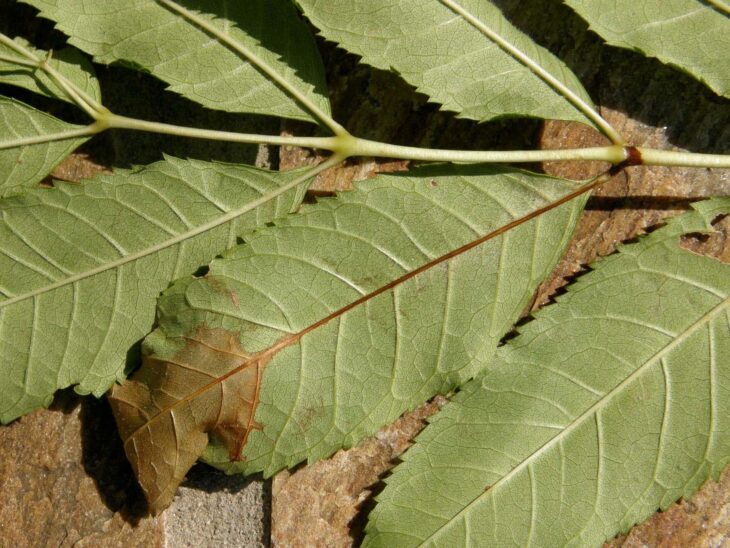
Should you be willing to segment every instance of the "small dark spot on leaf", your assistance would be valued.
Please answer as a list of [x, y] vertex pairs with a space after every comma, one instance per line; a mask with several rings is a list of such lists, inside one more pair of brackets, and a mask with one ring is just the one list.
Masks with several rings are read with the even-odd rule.
[[[645, 228], [644, 232], [645, 234], [649, 234], [657, 230], [666, 226], [666, 222], [658, 222], [646, 228]], [[638, 239], [641, 235], [637, 236], [637, 237], [632, 239], [632, 241], [638, 241]]]

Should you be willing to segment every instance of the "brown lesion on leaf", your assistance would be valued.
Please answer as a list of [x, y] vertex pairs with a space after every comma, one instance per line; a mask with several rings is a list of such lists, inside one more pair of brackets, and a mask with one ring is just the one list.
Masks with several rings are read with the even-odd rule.
[[[297, 332], [287, 334], [260, 352], [250, 355], [240, 346], [240, 333], [202, 325], [182, 337], [186, 344], [171, 358], [145, 356], [142, 368], [124, 385], [115, 388], [110, 398], [125, 444], [125, 449], [154, 512], [164, 509], [171, 502], [175, 491], [185, 474], [208, 444], [209, 432], [220, 440], [234, 459], [239, 459], [252, 430], [261, 428], [254, 419], [260, 396], [261, 377], [264, 368], [281, 350], [296, 344], [309, 333], [369, 301], [428, 270], [444, 267], [448, 261], [559, 205], [571, 200], [596, 185], [598, 180], [582, 186], [542, 208], [535, 210], [418, 267], [341, 307]], [[229, 291], [223, 279], [208, 275], [204, 278], [211, 288], [225, 294]]]
[[261, 430], [264, 426], [255, 420], [256, 411], [260, 402], [260, 394], [262, 373], [265, 366], [264, 359], [250, 359], [236, 375], [235, 381], [236, 387], [242, 391], [238, 394], [242, 403], [237, 409], [232, 420], [219, 422], [210, 433], [228, 449], [229, 457], [232, 461], [241, 461], [246, 459], [242, 454], [252, 430]]
[[240, 309], [240, 302], [238, 294], [235, 290], [230, 289], [227, 285], [224, 277], [217, 276], [208, 272], [203, 278], [210, 288], [212, 290], [217, 293], [225, 295], [229, 298], [231, 302], [236, 309]]
[[169, 505], [180, 482], [207, 445], [211, 434], [227, 448], [232, 459], [239, 460], [252, 431], [263, 428], [254, 420], [260, 397], [262, 372], [280, 346], [252, 355], [243, 348], [238, 332], [201, 325], [182, 337], [184, 346], [171, 357], [151, 354], [143, 357], [143, 366], [124, 384], [113, 388], [109, 397], [124, 443], [125, 450], [148, 500], [152, 513], [158, 513]]

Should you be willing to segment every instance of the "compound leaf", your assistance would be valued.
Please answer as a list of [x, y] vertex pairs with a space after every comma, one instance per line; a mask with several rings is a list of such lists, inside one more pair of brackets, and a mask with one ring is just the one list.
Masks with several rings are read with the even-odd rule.
[[730, 413], [730, 266], [680, 248], [681, 234], [711, 231], [714, 217], [730, 212], [730, 199], [722, 198], [694, 204], [695, 211], [670, 221], [668, 225], [595, 265], [594, 271], [579, 279], [555, 305], [542, 309], [517, 337], [498, 350], [495, 362], [479, 377], [466, 385], [423, 432], [388, 479], [369, 522], [365, 546], [464, 546], [477, 539], [487, 545], [596, 546], [681, 497], [687, 497], [710, 476], [717, 476], [728, 462], [730, 438], [726, 419]]
[[169, 158], [140, 170], [103, 175], [81, 185], [58, 183], [56, 188], [35, 190], [0, 201], [0, 379], [0, 421], [7, 422], [38, 407], [49, 405], [55, 390], [75, 384], [78, 392], [101, 396], [114, 381], [124, 378], [125, 360], [131, 346], [150, 331], [154, 317], [155, 300], [170, 281], [201, 266], [221, 251], [235, 244], [237, 235], [292, 210], [302, 198], [301, 173], [277, 173], [239, 166]]
[[[21, 0], [38, 8], [41, 16], [56, 21], [58, 29], [68, 35], [70, 43], [93, 56], [100, 63], [120, 62], [148, 71], [169, 84], [171, 90], [210, 108], [234, 112], [264, 114], [308, 120], [312, 120], [310, 114], [294, 101], [258, 68], [229, 46], [156, 0], [130, 2], [125, 0]], [[281, 75], [322, 110], [329, 113], [329, 102], [326, 96], [323, 65], [312, 36], [289, 1], [279, 0], [248, 0], [244, 2], [189, 0], [178, 3], [194, 12], [221, 34], [248, 50], [266, 68]]]
[[674, 0], [670, 2], [663, 0], [566, 0], [567, 4], [576, 11], [590, 24], [590, 28], [612, 45], [632, 49], [678, 67], [705, 83], [718, 94], [730, 97], [730, 63], [727, 58], [730, 47], [730, 4], [725, 0], [702, 1], [696, 0]]
[[474, 375], [489, 360], [498, 341], [522, 311], [540, 280], [550, 271], [570, 237], [583, 200], [577, 199], [499, 236], [490, 232], [576, 190], [575, 183], [503, 168], [436, 166], [406, 175], [380, 176], [332, 199], [326, 199], [253, 234], [245, 243], [212, 262], [206, 278], [181, 280], [162, 296], [159, 306], [159, 326], [146, 340], [142, 368], [126, 383], [113, 389], [110, 398], [127, 454], [154, 512], [166, 508], [185, 474], [212, 439], [219, 445], [206, 455], [215, 461], [223, 446], [227, 458], [242, 461], [228, 467], [246, 473], [262, 471], [267, 476], [303, 460], [314, 461], [350, 445], [439, 392], [445, 392]]
[[[381, 69], [395, 71], [433, 101], [463, 117], [481, 121], [508, 116], [523, 116], [572, 120], [589, 123], [583, 114], [513, 54], [500, 47], [471, 22], [441, 2], [432, 0], [416, 0], [408, 2], [392, 0], [297, 0], [305, 14], [327, 39], [362, 57], [364, 62]], [[491, 2], [480, 0], [463, 0], [458, 3], [477, 22], [498, 35], [525, 56], [533, 60], [588, 104], [591, 100], [575, 76], [564, 63], [515, 28]]]

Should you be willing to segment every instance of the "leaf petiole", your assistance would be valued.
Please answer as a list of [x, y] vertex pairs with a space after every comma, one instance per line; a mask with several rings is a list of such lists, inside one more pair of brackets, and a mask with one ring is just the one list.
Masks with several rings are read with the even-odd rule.
[[[94, 123], [80, 129], [52, 134], [28, 137], [0, 143], [0, 150], [97, 134], [107, 129], [124, 129], [172, 135], [183, 137], [251, 144], [266, 144], [278, 146], [293, 146], [330, 151], [342, 160], [352, 157], [375, 157], [430, 162], [475, 163], [529, 163], [551, 161], [594, 161], [620, 164], [629, 158], [628, 147], [617, 145], [571, 149], [486, 151], [432, 149], [396, 145], [363, 139], [352, 136], [312, 137], [282, 136], [240, 133], [181, 126], [137, 119], [109, 113], [102, 116]], [[647, 165], [716, 168], [730, 168], [730, 155], [706, 154], [636, 147], [641, 159], [636, 164]]]
[[122, 116], [111, 113], [103, 118], [104, 125], [111, 129], [126, 129], [193, 138], [253, 144], [285, 145], [327, 150], [335, 150], [339, 137], [311, 137], [281, 136], [243, 133], [204, 129], [149, 121]]
[[697, 153], [680, 151], [655, 149], [636, 147], [636, 150], [640, 153], [643, 165], [668, 166], [696, 167], [711, 168], [730, 168], [730, 155]]
[[16, 57], [13, 57], [0, 54], [0, 61], [5, 62], [11, 63], [16, 65], [23, 66], [31, 68], [36, 68], [39, 66], [36, 62]]
[[714, 7], [720, 11], [730, 15], [730, 6], [723, 0], [707, 0], [707, 3]]

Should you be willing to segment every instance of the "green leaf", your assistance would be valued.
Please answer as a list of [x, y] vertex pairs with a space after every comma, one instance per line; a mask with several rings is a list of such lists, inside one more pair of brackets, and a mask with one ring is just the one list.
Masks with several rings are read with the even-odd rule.
[[[41, 16], [56, 21], [58, 28], [69, 36], [70, 43], [93, 56], [100, 63], [120, 62], [148, 71], [169, 84], [171, 90], [210, 108], [234, 112], [266, 114], [312, 121], [311, 115], [289, 97], [258, 68], [250, 64], [241, 55], [189, 21], [154, 0], [130, 1], [124, 0], [21, 0], [38, 8]], [[281, 75], [301, 93], [325, 112], [329, 112], [329, 103], [325, 93], [324, 69], [313, 38], [289, 1], [253, 0], [241, 2], [190, 0], [183, 3], [186, 8], [199, 11], [202, 18], [219, 32], [251, 52], [263, 66]]]
[[[22, 63], [30, 60], [7, 45], [0, 42], [0, 83], [17, 86], [46, 96], [72, 102], [66, 94], [43, 70], [12, 62], [14, 58]], [[74, 48], [67, 47], [52, 53], [49, 64], [76, 86], [98, 101], [101, 101], [101, 91], [92, 65], [79, 51]], [[33, 48], [25, 39], [15, 37], [14, 42], [40, 59], [48, 57], [48, 52]]]
[[710, 476], [717, 476], [728, 462], [730, 446], [726, 417], [730, 416], [730, 298], [730, 266], [680, 248], [680, 234], [711, 231], [714, 217], [730, 211], [730, 198], [695, 203], [695, 210], [595, 265], [595, 270], [580, 278], [557, 303], [544, 309], [511, 341], [497, 352], [497, 359], [481, 377], [467, 384], [425, 429], [389, 478], [369, 521], [365, 546], [465, 546], [476, 539], [489, 545], [595, 546], [683, 496], [687, 497]]
[[[87, 137], [78, 137], [70, 139], [42, 143], [29, 146], [0, 149], [0, 197], [4, 197], [24, 191], [28, 188], [34, 186], [52, 171], [54, 167], [76, 148], [88, 139]], [[81, 126], [69, 124], [18, 101], [0, 96], [0, 124], [3, 130], [0, 136], [0, 147], [19, 139], [77, 130], [82, 130]]]
[[[363, 61], [380, 69], [393, 70], [431, 99], [463, 117], [481, 121], [508, 116], [523, 116], [572, 120], [589, 123], [585, 116], [522, 62], [492, 41], [476, 26], [441, 2], [430, 0], [413, 0], [409, 2], [394, 0], [296, 0], [306, 15], [327, 39], [362, 57]], [[459, 3], [475, 19], [545, 69], [589, 105], [591, 100], [577, 79], [565, 64], [514, 27], [491, 2], [480, 0], [464, 0]]]
[[237, 235], [294, 209], [302, 197], [302, 186], [290, 188], [302, 179], [301, 172], [276, 173], [240, 166], [169, 158], [142, 169], [103, 175], [82, 185], [58, 183], [55, 189], [42, 189], [0, 201], [0, 378], [0, 421], [7, 422], [38, 407], [49, 405], [54, 391], [77, 383], [76, 391], [101, 396], [115, 380], [124, 378], [125, 358], [131, 347], [151, 330], [154, 314], [154, 302], [170, 281], [192, 271], [235, 243]]
[[682, 69], [703, 82], [718, 94], [730, 97], [730, 63], [727, 56], [730, 51], [730, 6], [722, 0], [707, 2], [696, 0], [674, 0], [670, 2], [659, 0], [566, 0], [567, 4], [577, 11], [589, 24], [591, 28], [612, 45], [636, 50]]
[[263, 471], [266, 476], [304, 460], [314, 461], [352, 444], [437, 393], [447, 391], [472, 376], [488, 362], [501, 336], [521, 313], [539, 283], [556, 262], [569, 239], [584, 200], [575, 200], [500, 236], [489, 233], [575, 190], [575, 183], [503, 168], [478, 166], [435, 167], [404, 175], [376, 177], [333, 199], [325, 199], [247, 238], [247, 242], [212, 262], [206, 278], [180, 281], [164, 294], [159, 305], [159, 328], [146, 339], [143, 366], [126, 384], [114, 388], [110, 398], [127, 452], [154, 512], [168, 505], [181, 479], [207, 445], [209, 431], [233, 459], [245, 459], [235, 467], [247, 473]]

